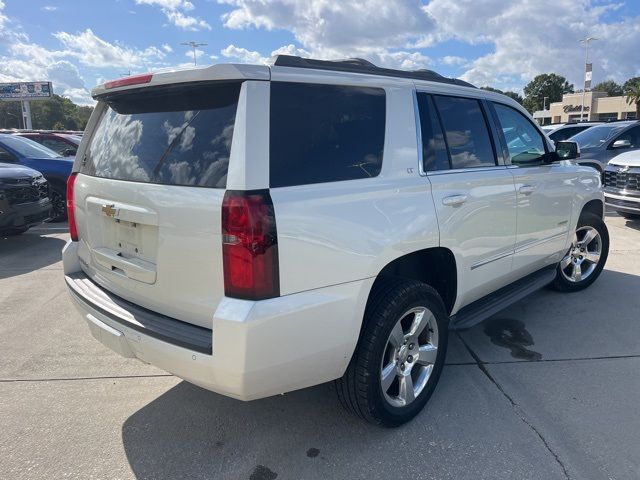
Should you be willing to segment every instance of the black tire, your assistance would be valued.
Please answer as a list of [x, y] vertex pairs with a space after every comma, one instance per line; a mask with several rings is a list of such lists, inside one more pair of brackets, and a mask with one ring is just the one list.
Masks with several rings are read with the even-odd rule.
[[[584, 227], [592, 227], [598, 232], [600, 240], [600, 253], [599, 258], [591, 272], [581, 280], [577, 281], [573, 281], [568, 278], [568, 273], [574, 268], [571, 261], [564, 271], [563, 275], [562, 261], [558, 264], [556, 277], [551, 285], [555, 290], [563, 292], [574, 292], [583, 290], [592, 284], [600, 275], [605, 265], [608, 256], [609, 246], [609, 237], [608, 230], [602, 218], [594, 214], [584, 213], [579, 220], [576, 229], [578, 232]], [[573, 246], [566, 255], [570, 255]], [[583, 271], [585, 267], [580, 267]], [[577, 250], [576, 254], [581, 253]], [[590, 268], [589, 264], [586, 269]]]
[[49, 221], [54, 223], [61, 222], [65, 221], [67, 219], [66, 198], [66, 188], [56, 185], [52, 185], [50, 189], [50, 196], [52, 207]]
[[640, 219], [640, 214], [630, 213], [629, 212], [617, 211], [618, 214], [626, 219], [634, 220], [639, 219]]
[[[448, 340], [448, 317], [442, 300], [437, 292], [427, 284], [400, 278], [390, 277], [377, 280], [366, 308], [363, 327], [357, 347], [344, 376], [336, 381], [336, 390], [341, 403], [350, 412], [373, 424], [388, 427], [395, 427], [407, 422], [416, 416], [424, 407], [435, 389], [444, 364]], [[381, 377], [382, 362], [387, 352], [389, 338], [393, 329], [405, 313], [416, 307], [423, 307], [431, 311], [437, 325], [437, 351], [430, 375], [424, 386], [412, 402], [404, 406], [392, 405], [383, 391]], [[414, 359], [413, 367], [418, 365], [418, 361]]]

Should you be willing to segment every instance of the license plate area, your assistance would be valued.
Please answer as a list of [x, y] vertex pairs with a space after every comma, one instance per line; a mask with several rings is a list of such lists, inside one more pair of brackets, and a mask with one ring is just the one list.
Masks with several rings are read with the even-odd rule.
[[97, 198], [89, 198], [87, 202], [87, 215], [88, 245], [91, 256], [91, 263], [103, 272], [147, 283], [155, 283], [158, 245], [158, 235], [157, 214], [145, 207], [109, 201]]

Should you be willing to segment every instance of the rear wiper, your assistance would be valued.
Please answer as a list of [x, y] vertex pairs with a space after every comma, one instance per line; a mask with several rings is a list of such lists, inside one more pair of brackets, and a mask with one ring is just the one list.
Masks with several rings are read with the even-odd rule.
[[183, 134], [186, 130], [202, 111], [198, 110], [189, 121], [180, 131], [168, 146], [162, 155], [153, 171], [153, 178], [156, 178], [164, 163], [166, 158], [173, 149], [177, 141], [181, 138]]

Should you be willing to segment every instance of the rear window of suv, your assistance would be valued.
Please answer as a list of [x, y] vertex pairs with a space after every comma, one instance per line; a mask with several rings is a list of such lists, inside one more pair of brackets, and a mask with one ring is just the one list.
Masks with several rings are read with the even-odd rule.
[[272, 82], [270, 102], [270, 187], [280, 187], [359, 179], [374, 177], [380, 173], [384, 148], [386, 101], [384, 89], [379, 88], [280, 82]]
[[241, 82], [150, 88], [114, 94], [103, 99], [107, 105], [91, 138], [81, 170], [85, 174], [110, 179], [172, 185], [225, 188], [235, 119]]

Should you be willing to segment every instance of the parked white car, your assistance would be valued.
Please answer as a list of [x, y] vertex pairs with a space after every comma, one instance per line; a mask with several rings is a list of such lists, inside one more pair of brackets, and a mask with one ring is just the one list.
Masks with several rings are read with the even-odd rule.
[[640, 218], [640, 150], [636, 150], [623, 153], [614, 157], [605, 168], [604, 177], [604, 191], [606, 204], [612, 207], [622, 216], [631, 219], [636, 219]]
[[561, 157], [528, 114], [516, 101], [428, 71], [408, 72], [378, 68], [360, 59], [334, 63], [280, 55], [272, 66], [229, 65], [129, 77], [101, 85], [92, 92], [97, 103], [80, 146], [68, 188], [70, 240], [63, 253], [65, 279], [75, 303], [97, 340], [120, 354], [151, 363], [204, 388], [242, 400], [256, 399], [335, 380], [341, 402], [352, 412], [375, 424], [394, 426], [410, 420], [423, 408], [435, 387], [444, 364], [449, 328], [468, 328], [546, 284], [568, 293], [586, 288], [598, 277], [605, 263], [609, 245], [599, 173], [574, 164], [570, 147]]

